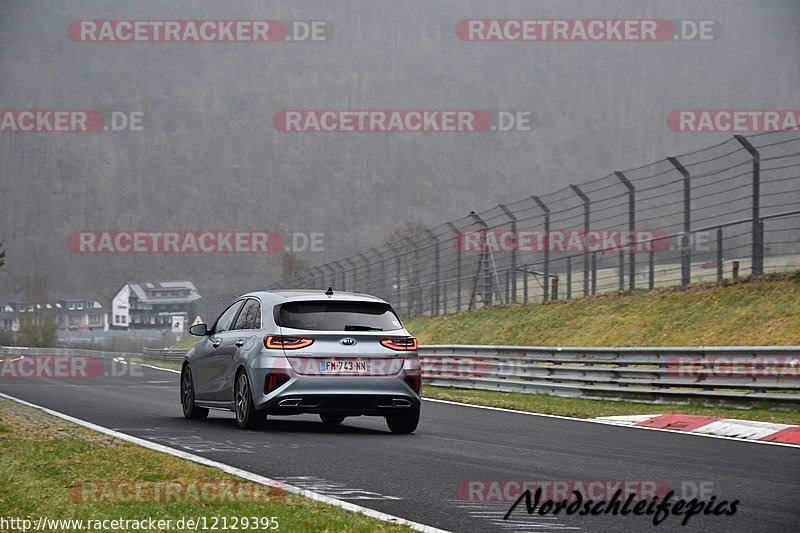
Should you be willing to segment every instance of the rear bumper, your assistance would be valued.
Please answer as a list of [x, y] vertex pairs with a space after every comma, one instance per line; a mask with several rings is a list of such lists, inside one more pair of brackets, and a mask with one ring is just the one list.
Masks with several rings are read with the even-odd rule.
[[421, 404], [420, 398], [404, 381], [401, 377], [355, 377], [332, 376], [315, 378], [302, 377], [292, 379], [268, 395], [261, 394], [255, 404], [255, 408], [268, 414], [279, 415], [288, 415], [306, 413], [328, 413], [335, 412], [351, 416], [362, 415], [370, 415], [383, 416], [411, 410], [419, 409]]

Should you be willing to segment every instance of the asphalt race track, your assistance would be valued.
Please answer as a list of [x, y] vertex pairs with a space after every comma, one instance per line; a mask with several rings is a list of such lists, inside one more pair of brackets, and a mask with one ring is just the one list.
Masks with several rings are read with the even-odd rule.
[[[497, 411], [425, 401], [419, 430], [413, 435], [392, 435], [381, 418], [349, 418], [339, 427], [324, 426], [316, 416], [273, 418], [263, 430], [249, 431], [238, 430], [231, 414], [213, 411], [207, 421], [188, 421], [182, 415], [178, 396], [178, 374], [135, 365], [124, 376], [65, 380], [0, 378], [0, 391], [5, 394], [131, 435], [160, 443], [327, 495], [435, 527], [455, 531], [797, 531], [800, 524], [800, 449], [621, 427]], [[740, 500], [735, 516], [694, 515], [685, 528], [680, 525], [682, 517], [670, 516], [656, 527], [649, 516], [528, 515], [522, 503], [507, 522], [502, 519], [512, 502], [468, 502], [456, 488], [471, 480], [653, 480], [680, 488], [686, 482], [712, 489], [718, 500]]]

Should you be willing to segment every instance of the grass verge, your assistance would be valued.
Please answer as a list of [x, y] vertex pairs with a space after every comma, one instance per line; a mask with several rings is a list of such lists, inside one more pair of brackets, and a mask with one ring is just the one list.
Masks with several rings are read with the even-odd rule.
[[650, 414], [669, 414], [673, 413], [708, 416], [800, 425], [800, 410], [784, 411], [770, 410], [765, 407], [754, 407], [750, 409], [740, 409], [694, 404], [653, 404], [633, 402], [568, 398], [539, 394], [490, 391], [433, 386], [424, 386], [423, 397], [457, 402], [546, 414], [583, 418], [593, 418], [607, 416]]
[[[159, 531], [183, 531], [174, 524], [182, 517], [206, 517], [210, 526], [213, 516], [220, 520], [226, 516], [230, 527], [232, 517], [276, 517], [280, 531], [311, 531], [388, 532], [411, 531], [407, 527], [390, 524], [278, 490], [247, 482], [214, 469], [140, 447], [87, 429], [5, 399], [0, 399], [0, 480], [0, 516], [7, 517], [91, 520], [116, 519], [171, 519], [174, 525]], [[235, 485], [232, 500], [222, 496], [223, 487]], [[171, 501], [167, 487], [175, 487], [182, 484], [186, 489], [173, 492]], [[63, 526], [45, 530], [69, 531], [74, 529]], [[118, 527], [114, 531], [137, 530]], [[164, 490], [158, 502], [155, 495]]]
[[504, 306], [441, 317], [406, 320], [406, 328], [424, 344], [558, 345], [562, 346], [700, 346], [739, 345], [800, 345], [800, 271], [789, 274], [775, 274], [726, 282], [719, 285], [694, 285], [685, 289], [673, 288], [626, 294], [607, 295], [541, 304]]
[[178, 342], [171, 346], [169, 349], [174, 350], [187, 350], [197, 343], [201, 338], [187, 333], [185, 337]]

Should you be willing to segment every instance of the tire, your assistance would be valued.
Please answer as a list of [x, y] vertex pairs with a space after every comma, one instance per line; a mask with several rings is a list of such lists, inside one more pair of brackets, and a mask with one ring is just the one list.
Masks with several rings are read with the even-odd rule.
[[337, 425], [342, 423], [346, 417], [342, 415], [335, 413], [323, 413], [319, 415], [322, 422], [327, 425]]
[[398, 414], [388, 415], [386, 417], [387, 426], [388, 426], [392, 433], [403, 434], [413, 433], [416, 429], [419, 422], [420, 412], [419, 408], [412, 411]]
[[238, 427], [245, 429], [253, 429], [259, 427], [266, 417], [258, 413], [255, 409], [252, 396], [248, 377], [244, 371], [240, 370], [234, 382], [234, 411]]
[[182, 370], [180, 384], [180, 394], [184, 417], [188, 419], [206, 419], [209, 413], [209, 409], [196, 406], [194, 402], [194, 393], [193, 380], [190, 368], [187, 363]]

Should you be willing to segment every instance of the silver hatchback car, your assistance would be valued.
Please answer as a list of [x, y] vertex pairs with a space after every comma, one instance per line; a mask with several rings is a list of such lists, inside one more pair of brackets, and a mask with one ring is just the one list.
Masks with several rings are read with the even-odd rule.
[[412, 433], [416, 428], [420, 417], [421, 371], [417, 350], [417, 340], [406, 331], [392, 307], [381, 299], [363, 294], [335, 292], [330, 288], [326, 291], [298, 290], [254, 292], [238, 297], [211, 326], [199, 324], [190, 327], [190, 333], [203, 338], [189, 350], [183, 363], [180, 384], [183, 413], [186, 418], [199, 419], [207, 417], [210, 408], [234, 411], [238, 425], [243, 428], [256, 427], [270, 415], [318, 414], [324, 424], [339, 424], [348, 416], [385, 416], [390, 431], [397, 433]]

